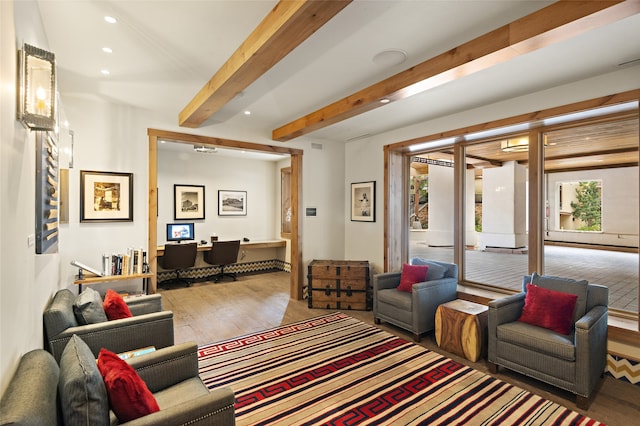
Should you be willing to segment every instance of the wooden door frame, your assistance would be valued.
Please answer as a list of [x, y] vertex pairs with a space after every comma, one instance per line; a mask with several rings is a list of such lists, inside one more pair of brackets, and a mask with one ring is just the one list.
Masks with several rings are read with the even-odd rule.
[[303, 150], [278, 146], [231, 140], [148, 128], [147, 132], [149, 144], [148, 169], [148, 261], [152, 275], [148, 288], [149, 293], [155, 293], [157, 288], [157, 163], [158, 141], [163, 140], [177, 143], [194, 144], [206, 146], [214, 146], [270, 153], [290, 154], [292, 224], [290, 246], [291, 271], [290, 276], [290, 297], [295, 300], [302, 300], [303, 294], [302, 241], [300, 216], [302, 195], [302, 160]]

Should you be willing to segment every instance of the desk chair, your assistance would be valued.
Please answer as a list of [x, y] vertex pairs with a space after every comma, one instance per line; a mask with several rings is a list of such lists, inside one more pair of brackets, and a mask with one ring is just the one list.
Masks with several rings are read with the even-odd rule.
[[226, 273], [224, 270], [225, 266], [236, 263], [238, 256], [240, 245], [240, 240], [234, 240], [232, 241], [214, 241], [210, 250], [203, 253], [205, 262], [212, 265], [219, 266], [221, 271], [218, 274], [213, 276], [214, 280], [216, 283], [225, 276], [233, 278], [233, 282], [237, 280], [236, 273]]
[[165, 244], [164, 254], [161, 259], [160, 264], [163, 269], [175, 270], [177, 278], [161, 282], [164, 284], [170, 282], [184, 282], [188, 288], [193, 283], [188, 279], [180, 276], [180, 273], [190, 268], [194, 267], [197, 253], [197, 242], [191, 243], [169, 244]]

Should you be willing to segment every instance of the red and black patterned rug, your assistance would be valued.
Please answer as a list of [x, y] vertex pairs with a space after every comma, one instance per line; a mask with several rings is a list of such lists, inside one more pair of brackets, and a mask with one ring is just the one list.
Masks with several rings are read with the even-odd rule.
[[602, 424], [562, 406], [466, 366], [341, 313], [333, 313], [308, 320], [199, 347], [200, 376], [208, 388], [231, 387], [236, 395], [236, 421], [238, 425], [354, 425], [358, 424], [395, 425], [599, 425]]

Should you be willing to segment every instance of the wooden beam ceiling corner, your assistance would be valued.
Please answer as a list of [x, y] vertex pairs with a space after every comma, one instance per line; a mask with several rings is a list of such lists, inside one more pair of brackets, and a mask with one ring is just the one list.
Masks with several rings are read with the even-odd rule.
[[429, 89], [489, 68], [507, 60], [562, 41], [596, 28], [603, 26], [640, 12], [640, 2], [635, 0], [597, 1], [579, 1], [561, 0], [535, 12], [423, 62], [284, 125], [272, 131], [272, 140], [284, 142], [320, 129], [383, 106], [382, 100], [397, 101]]
[[238, 94], [265, 73], [295, 48], [347, 6], [353, 0], [281, 0], [255, 29], [227, 61], [202, 88], [179, 114], [179, 126], [196, 128], [218, 111]]

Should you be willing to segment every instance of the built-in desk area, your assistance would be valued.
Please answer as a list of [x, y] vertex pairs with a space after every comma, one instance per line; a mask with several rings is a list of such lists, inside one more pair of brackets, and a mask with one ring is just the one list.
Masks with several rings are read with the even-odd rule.
[[[243, 249], [250, 250], [254, 250], [272, 248], [286, 248], [286, 240], [264, 240], [262, 241], [251, 241], [247, 242], [241, 241], [240, 250], [241, 254]], [[198, 244], [197, 252], [207, 251], [211, 249], [212, 244], [208, 243], [209, 244]], [[164, 245], [162, 245], [157, 247], [157, 257], [163, 256], [164, 252]]]
[[[259, 240], [246, 242], [241, 240], [237, 263], [226, 268], [231, 272], [240, 273], [248, 273], [277, 270], [290, 271], [290, 267], [287, 257], [287, 240]], [[204, 252], [211, 250], [212, 244], [208, 243], [206, 244], [198, 244], [195, 264], [193, 268], [187, 272], [180, 274], [196, 279], [212, 275], [215, 267], [205, 262], [203, 256]], [[162, 269], [158, 260], [157, 278], [159, 283], [173, 275], [173, 272]], [[157, 246], [157, 257], [161, 258], [164, 254], [165, 245]], [[184, 242], [174, 244], [186, 244]]]

